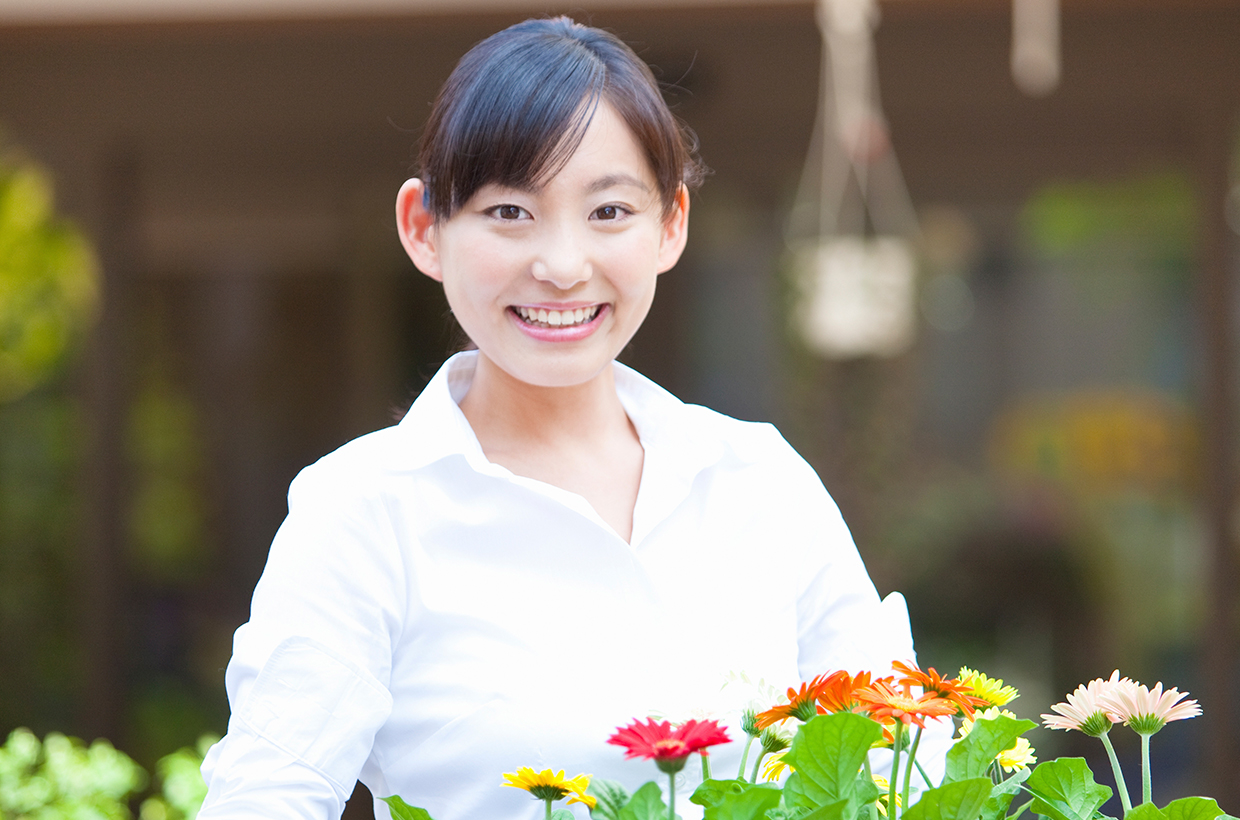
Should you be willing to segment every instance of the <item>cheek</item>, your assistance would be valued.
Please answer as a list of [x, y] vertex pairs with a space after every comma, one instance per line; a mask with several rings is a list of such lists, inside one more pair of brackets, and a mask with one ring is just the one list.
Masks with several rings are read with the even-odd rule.
[[514, 269], [513, 263], [502, 254], [487, 248], [484, 243], [479, 243], [470, 248], [455, 249], [454, 253], [445, 257], [443, 265], [443, 284], [446, 297], [454, 312], [481, 308], [501, 300], [507, 284], [511, 280]]

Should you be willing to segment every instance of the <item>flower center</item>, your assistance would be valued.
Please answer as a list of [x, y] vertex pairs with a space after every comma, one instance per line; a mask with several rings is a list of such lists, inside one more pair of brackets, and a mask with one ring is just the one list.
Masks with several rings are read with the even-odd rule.
[[916, 713], [919, 705], [915, 700], [907, 696], [897, 695], [888, 699], [888, 706], [898, 713]]
[[689, 753], [689, 749], [686, 743], [682, 740], [669, 738], [656, 741], [653, 747], [656, 759], [680, 758], [685, 756]]

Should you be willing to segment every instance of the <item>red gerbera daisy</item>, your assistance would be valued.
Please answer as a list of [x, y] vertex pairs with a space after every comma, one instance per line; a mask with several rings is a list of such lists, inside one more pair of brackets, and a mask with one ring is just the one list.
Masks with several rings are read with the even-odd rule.
[[970, 693], [969, 688], [958, 679], [943, 679], [932, 666], [926, 673], [911, 663], [907, 664], [897, 661], [892, 664], [894, 669], [904, 675], [897, 682], [905, 687], [906, 694], [910, 686], [920, 686], [925, 694], [932, 695], [950, 702], [956, 705], [961, 716], [972, 718], [975, 707], [989, 705], [988, 701]]
[[654, 760], [663, 772], [676, 772], [682, 768], [689, 754], [696, 751], [706, 756], [706, 747], [725, 743], [731, 740], [715, 720], [700, 721], [690, 720], [673, 729], [669, 721], [658, 722], [650, 718], [645, 722], [635, 720], [627, 726], [619, 728], [606, 742], [626, 748], [626, 758], [641, 757]]

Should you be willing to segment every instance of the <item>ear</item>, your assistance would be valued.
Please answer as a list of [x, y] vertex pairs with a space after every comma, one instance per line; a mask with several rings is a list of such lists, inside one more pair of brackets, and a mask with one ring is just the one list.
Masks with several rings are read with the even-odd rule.
[[687, 187], [683, 183], [678, 186], [673, 212], [666, 221], [660, 243], [657, 272], [661, 274], [672, 268], [678, 261], [686, 245], [688, 232], [688, 219], [690, 203]]
[[400, 189], [396, 203], [396, 219], [400, 240], [409, 257], [420, 271], [432, 279], [442, 282], [442, 272], [434, 235], [434, 220], [426, 205], [425, 197], [426, 189], [422, 179], [413, 178], [406, 181]]

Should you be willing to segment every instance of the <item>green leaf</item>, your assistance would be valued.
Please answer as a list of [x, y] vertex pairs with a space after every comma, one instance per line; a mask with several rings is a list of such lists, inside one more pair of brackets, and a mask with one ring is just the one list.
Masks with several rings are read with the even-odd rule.
[[689, 799], [692, 803], [706, 807], [717, 805], [727, 794], [740, 794], [752, 786], [747, 781], [739, 779], [720, 780], [716, 779], [709, 779], [700, 784]]
[[1062, 758], [1042, 763], [1036, 767], [1026, 782], [1026, 789], [1036, 797], [1031, 810], [1054, 820], [1091, 820], [1098, 809], [1112, 794], [1111, 789], [1094, 781], [1092, 772], [1082, 758]]
[[617, 816], [617, 820], [666, 820], [668, 813], [668, 808], [662, 799], [662, 795], [659, 785], [653, 781], [648, 781], [637, 790]]
[[592, 778], [585, 792], [597, 799], [597, 804], [590, 812], [590, 816], [595, 820], [618, 820], [621, 811], [631, 798], [628, 792], [619, 782], [598, 778]]
[[1167, 820], [1167, 816], [1152, 803], [1147, 803], [1136, 807], [1124, 815], [1124, 820]]
[[846, 799], [829, 805], [818, 808], [804, 815], [800, 820], [852, 820], [857, 815], [854, 801]]
[[1185, 797], [1171, 802], [1161, 810], [1168, 820], [1216, 820], [1221, 816], [1226, 816], [1218, 805], [1216, 800], [1203, 797]]
[[389, 806], [389, 810], [394, 820], [434, 820], [425, 809], [409, 806], [400, 796], [394, 795], [389, 797], [381, 798]]
[[947, 755], [945, 783], [981, 777], [987, 774], [991, 764], [1000, 753], [1013, 746], [1017, 738], [1037, 725], [1032, 721], [1001, 716], [993, 719], [976, 720], [968, 736], [955, 743]]
[[795, 769], [794, 804], [815, 808], [831, 805], [843, 800], [854, 801], [857, 797], [858, 772], [872, 744], [882, 737], [882, 730], [879, 724], [870, 718], [852, 713], [842, 712], [817, 717], [800, 727], [786, 756], [787, 762]]
[[559, 808], [552, 812], [550, 820], [575, 820], [573, 813], [569, 810], [565, 808]]
[[981, 815], [982, 820], [1004, 820], [1015, 797], [1021, 790], [1023, 782], [1031, 775], [1032, 771], [1027, 768], [1018, 771], [993, 788], [989, 797], [983, 807]]
[[944, 786], [924, 792], [918, 802], [905, 810], [902, 816], [903, 820], [976, 820], [980, 815], [984, 806], [991, 795], [993, 784], [989, 778], [974, 778], [945, 784]]
[[767, 820], [802, 820], [810, 811], [802, 806], [784, 807], [776, 807], [768, 810], [765, 816]]
[[767, 811], [778, 806], [781, 798], [781, 791], [777, 786], [766, 784], [751, 785], [738, 793], [730, 791], [724, 794], [717, 804], [705, 808], [704, 820], [758, 820], [766, 815]]

